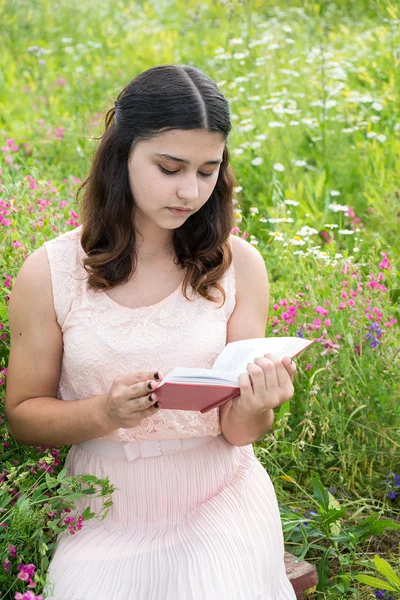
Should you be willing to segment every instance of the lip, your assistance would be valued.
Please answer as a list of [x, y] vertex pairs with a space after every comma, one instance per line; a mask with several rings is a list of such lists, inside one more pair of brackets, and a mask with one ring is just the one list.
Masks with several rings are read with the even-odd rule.
[[182, 210], [180, 211], [190, 212], [193, 210], [191, 209], [186, 207], [178, 206], [174, 206], [172, 207], [168, 207], [168, 208], [176, 210]]
[[189, 214], [194, 211], [191, 210], [193, 209], [188, 209], [180, 207], [167, 207], [170, 212], [175, 215], [178, 216]]

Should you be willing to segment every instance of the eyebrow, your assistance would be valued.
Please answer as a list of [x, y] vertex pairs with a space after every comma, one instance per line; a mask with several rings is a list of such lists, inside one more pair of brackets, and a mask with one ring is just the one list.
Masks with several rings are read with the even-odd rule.
[[[180, 158], [172, 156], [168, 154], [155, 153], [155, 156], [162, 157], [160, 158], [165, 158], [181, 163], [190, 165], [190, 161]], [[205, 162], [204, 164], [209, 165], [217, 165], [222, 163], [222, 159], [218, 160], [213, 160]]]

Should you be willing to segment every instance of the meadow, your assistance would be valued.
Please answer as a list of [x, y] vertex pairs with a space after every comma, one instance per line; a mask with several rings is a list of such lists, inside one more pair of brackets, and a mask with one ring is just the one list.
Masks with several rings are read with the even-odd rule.
[[[174, 63], [195, 65], [212, 77], [230, 102], [233, 129], [228, 145], [238, 185], [235, 189], [236, 224], [233, 233], [257, 247], [265, 259], [270, 279], [270, 307], [266, 335], [291, 335], [318, 339], [296, 362], [295, 395], [277, 411], [273, 429], [254, 444], [255, 452], [274, 482], [288, 551], [317, 565], [319, 582], [311, 597], [317, 599], [400, 598], [400, 380], [399, 376], [400, 142], [400, 8], [399, 3], [361, 0], [335, 2], [240, 0], [182, 0], [54, 2], [0, 0], [3, 47], [0, 74], [0, 278], [0, 599], [40, 600], [56, 535], [66, 528], [75, 536], [90, 518], [105, 518], [114, 491], [108, 480], [67, 477], [62, 467], [69, 448], [29, 447], [17, 443], [9, 434], [4, 406], [10, 340], [7, 308], [13, 282], [25, 258], [48, 239], [81, 225], [76, 190], [85, 177], [106, 113], [122, 87], [138, 73], [157, 64]], [[104, 497], [103, 513], [74, 512], [74, 501], [88, 493]]]

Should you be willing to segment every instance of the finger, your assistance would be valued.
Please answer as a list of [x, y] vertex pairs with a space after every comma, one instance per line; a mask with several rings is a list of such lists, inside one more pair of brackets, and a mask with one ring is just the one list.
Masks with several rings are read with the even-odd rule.
[[279, 387], [279, 383], [275, 367], [276, 359], [273, 355], [268, 355], [268, 358], [262, 357], [256, 358], [254, 362], [260, 366], [263, 370], [265, 381], [265, 386], [268, 392], [270, 392]]
[[126, 373], [122, 375], [122, 381], [125, 385], [130, 386], [140, 382], [145, 382], [149, 380], [161, 381], [165, 375], [160, 371], [153, 370], [151, 371], [145, 371], [130, 373]]
[[297, 365], [296, 364], [290, 356], [287, 356], [283, 357], [282, 362], [287, 370], [289, 374], [292, 382], [297, 369]]
[[[254, 362], [247, 365], [247, 369], [250, 374], [253, 385], [253, 388], [255, 397], [263, 401], [265, 400], [267, 394], [267, 390], [268, 379], [266, 379], [266, 375], [263, 366], [254, 363]], [[273, 365], [271, 364], [266, 367], [267, 369], [274, 369]], [[273, 388], [273, 379], [269, 381], [269, 385]], [[259, 359], [260, 361], [264, 361], [266, 359]], [[266, 363], [269, 361], [265, 361]]]
[[251, 379], [249, 373], [244, 372], [239, 375], [238, 381], [240, 388], [240, 396], [236, 397], [232, 401], [236, 408], [240, 409], [246, 406], [251, 407], [254, 405], [254, 397]]
[[156, 393], [152, 392], [145, 396], [138, 398], [132, 399], [128, 402], [129, 410], [132, 412], [141, 411], [145, 411], [153, 407], [156, 402], [157, 404], [157, 398]]
[[[275, 355], [267, 354], [268, 359], [274, 363], [277, 379], [278, 387], [282, 389], [286, 388], [291, 381], [290, 374], [288, 370], [283, 363], [283, 359], [278, 359]], [[290, 356], [289, 359], [290, 362]]]
[[127, 387], [127, 400], [133, 400], [145, 396], [149, 395], [152, 391], [156, 389], [158, 383], [153, 380], [149, 380], [139, 383], [137, 383]]
[[287, 369], [283, 363], [283, 359], [278, 359], [274, 357], [275, 366], [278, 380], [279, 384], [279, 388], [280, 404], [293, 396], [294, 390], [292, 380]]

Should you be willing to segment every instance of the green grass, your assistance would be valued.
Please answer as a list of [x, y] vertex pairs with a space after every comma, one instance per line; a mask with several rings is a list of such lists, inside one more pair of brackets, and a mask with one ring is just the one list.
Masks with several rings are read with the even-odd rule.
[[[296, 395], [277, 412], [273, 431], [254, 444], [256, 453], [272, 477], [280, 504], [287, 550], [318, 564], [320, 581], [315, 598], [374, 598], [373, 589], [353, 579], [359, 571], [377, 575], [372, 559], [378, 553], [398, 570], [400, 565], [399, 504], [400, 493], [399, 428], [399, 257], [400, 143], [399, 74], [400, 10], [397, 2], [284, 2], [245, 1], [81, 2], [0, 2], [3, 48], [0, 75], [1, 194], [0, 199], [0, 396], [3, 400], [9, 349], [7, 303], [12, 283], [26, 256], [51, 237], [79, 225], [79, 209], [74, 198], [79, 183], [86, 175], [105, 112], [125, 84], [139, 72], [161, 63], [193, 64], [214, 78], [230, 102], [233, 126], [229, 147], [239, 187], [236, 191], [238, 234], [257, 246], [265, 258], [272, 288], [267, 335], [302, 335], [320, 340], [297, 360]], [[0, 560], [11, 559], [10, 570], [0, 569], [0, 597], [12, 598], [27, 585], [16, 578], [18, 562], [36, 564], [38, 595], [41, 591], [61, 512], [69, 499], [59, 492], [57, 477], [68, 448], [54, 449], [21, 447], [9, 435], [3, 407], [0, 403], [0, 431], [3, 441], [0, 468], [0, 521], [9, 524], [0, 535]], [[40, 472], [53, 503], [53, 526], [48, 526], [48, 497], [44, 492], [33, 505], [31, 495], [37, 476], [27, 466]], [[18, 556], [10, 559], [6, 548], [15, 544]], [[46, 460], [54, 470], [45, 476]]]

